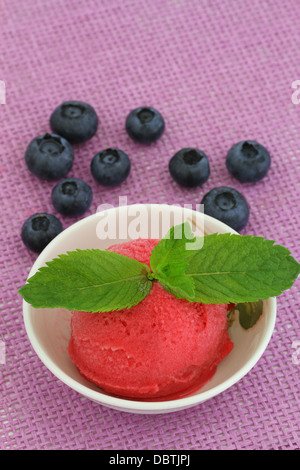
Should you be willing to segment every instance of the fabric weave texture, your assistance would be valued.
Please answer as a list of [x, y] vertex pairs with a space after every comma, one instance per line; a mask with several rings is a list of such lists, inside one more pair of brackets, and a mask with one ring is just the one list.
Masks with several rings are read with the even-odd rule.
[[[56, 213], [51, 202], [52, 183], [39, 180], [28, 171], [24, 161], [24, 151], [32, 138], [49, 130], [49, 118], [55, 107], [63, 101], [72, 99], [85, 101], [94, 106], [99, 117], [99, 132], [89, 141], [75, 147], [74, 165], [69, 175], [84, 179], [93, 188], [94, 200], [86, 216], [95, 213], [100, 204], [107, 203], [118, 206], [120, 196], [126, 196], [128, 204], [137, 203], [198, 204], [206, 192], [216, 186], [227, 185], [241, 191], [248, 201], [251, 212], [249, 221], [242, 233], [265, 236], [287, 247], [296, 259], [300, 260], [299, 234], [300, 166], [299, 131], [300, 97], [291, 86], [299, 77], [300, 58], [298, 0], [151, 0], [65, 0], [35, 1], [0, 0], [1, 17], [0, 40], [0, 76], [2, 98], [0, 104], [1, 284], [0, 336], [2, 351], [0, 367], [0, 449], [5, 450], [105, 449], [224, 450], [294, 450], [300, 447], [299, 424], [299, 370], [300, 366], [299, 297], [299, 281], [279, 297], [276, 327], [267, 349], [255, 367], [238, 383], [218, 396], [193, 408], [165, 415], [133, 415], [103, 407], [82, 397], [57, 380], [43, 365], [32, 349], [25, 331], [22, 314], [22, 300], [16, 292], [24, 283], [37, 256], [25, 249], [19, 233], [24, 220], [34, 212], [43, 211], [58, 215], [65, 229], [77, 220], [63, 217]], [[261, 182], [243, 184], [234, 179], [225, 168], [225, 156], [231, 145], [243, 139], [258, 140], [270, 150], [272, 161], [270, 171]], [[191, 190], [182, 188], [169, 177], [168, 161], [181, 147], [199, 147], [210, 159], [211, 175], [203, 186]], [[130, 156], [132, 164], [130, 176], [121, 186], [110, 188], [97, 186], [90, 173], [90, 162], [95, 153], [106, 147], [119, 147]], [[147, 146], [133, 142], [125, 132], [125, 119], [130, 109], [147, 105], [157, 108], [165, 118], [166, 130], [158, 142]]]

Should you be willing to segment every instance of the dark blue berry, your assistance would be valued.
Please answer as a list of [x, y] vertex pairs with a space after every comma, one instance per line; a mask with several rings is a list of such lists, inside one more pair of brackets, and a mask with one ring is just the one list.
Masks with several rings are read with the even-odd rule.
[[26, 247], [35, 252], [40, 253], [48, 244], [51, 241], [63, 230], [62, 224], [58, 218], [51, 214], [45, 213], [35, 213], [26, 220], [22, 226], [21, 235], [22, 240]]
[[131, 164], [130, 160], [127, 154], [120, 150], [116, 148], [109, 148], [101, 151], [96, 154], [93, 158], [91, 162], [91, 172], [95, 180], [102, 185], [107, 186], [117, 185], [123, 182], [128, 176], [130, 172]]
[[33, 174], [41, 179], [51, 181], [65, 177], [72, 167], [74, 158], [74, 154], [73, 149], [69, 142], [59, 135], [46, 133], [35, 138], [29, 143], [25, 153], [25, 161], [29, 169]]
[[92, 202], [93, 195], [91, 187], [83, 180], [76, 178], [66, 178], [55, 185], [52, 191], [51, 196], [52, 202], [55, 209], [62, 214], [66, 216], [77, 216], [81, 215], [88, 210]]
[[131, 111], [128, 115], [126, 119], [126, 130], [128, 134], [134, 141], [145, 144], [149, 144], [154, 142], [159, 139], [162, 135], [164, 131], [165, 127], [165, 123], [161, 113], [152, 107], [140, 107]]
[[230, 187], [222, 186], [224, 187], [217, 187], [208, 192], [202, 199], [201, 204], [204, 204], [204, 213], [221, 221], [238, 232], [244, 228], [248, 222], [250, 213], [248, 204], [244, 196], [236, 190]]
[[239, 142], [232, 146], [227, 155], [226, 160], [226, 165], [228, 170], [235, 178], [241, 182], [256, 182], [262, 179], [267, 173], [270, 167], [271, 161], [270, 154], [266, 148], [258, 142], [249, 140]]
[[62, 136], [72, 144], [85, 142], [94, 136], [98, 127], [98, 117], [93, 107], [85, 102], [77, 101], [66, 101], [59, 105], [53, 112], [50, 118], [50, 126], [53, 132]]
[[183, 148], [176, 153], [171, 159], [169, 163], [169, 170], [171, 175], [176, 182], [182, 186], [187, 187], [194, 187], [199, 186], [206, 182], [210, 174], [210, 168], [209, 161], [205, 153], [196, 148]]

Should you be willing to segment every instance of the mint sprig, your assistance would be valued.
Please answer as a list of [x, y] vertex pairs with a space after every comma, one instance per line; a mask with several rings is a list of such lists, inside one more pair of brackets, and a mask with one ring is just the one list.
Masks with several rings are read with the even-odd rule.
[[136, 260], [117, 253], [95, 249], [77, 250], [60, 255], [39, 269], [19, 291], [25, 300], [36, 308], [50, 308], [61, 307], [70, 310], [80, 310], [89, 312], [108, 311], [118, 310], [136, 305], [148, 295], [153, 283], [148, 279], [149, 271], [148, 266]]
[[252, 302], [279, 295], [285, 290], [290, 288], [299, 274], [299, 264], [291, 255], [289, 250], [280, 245], [275, 245], [273, 241], [258, 236], [227, 234], [214, 234], [205, 236], [203, 247], [191, 259], [185, 273], [193, 279], [195, 290], [194, 301], [205, 303], [237, 303]]
[[300, 271], [300, 265], [286, 248], [262, 237], [231, 234], [217, 234], [194, 237], [188, 222], [172, 228], [153, 250], [150, 259], [151, 271], [148, 266], [118, 253], [94, 249], [88, 250], [77, 250], [60, 255], [38, 270], [19, 291], [25, 300], [36, 308], [50, 308], [61, 307], [71, 310], [79, 310], [92, 312], [118, 310], [136, 305], [148, 295], [154, 282], [158, 282], [167, 290], [180, 299], [209, 304], [254, 302], [278, 295], [292, 286]]
[[179, 298], [194, 298], [194, 284], [193, 279], [185, 274], [189, 259], [197, 252], [193, 248], [196, 244], [196, 239], [191, 229], [190, 225], [187, 221], [186, 223], [172, 227], [165, 236], [154, 248], [151, 254], [150, 261], [150, 266], [153, 272], [152, 277], [160, 282], [164, 288]]

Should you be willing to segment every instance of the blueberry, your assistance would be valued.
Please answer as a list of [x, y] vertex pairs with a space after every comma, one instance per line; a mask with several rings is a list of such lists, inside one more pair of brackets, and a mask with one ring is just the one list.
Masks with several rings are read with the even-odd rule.
[[210, 168], [209, 161], [205, 153], [198, 149], [194, 148], [183, 148], [176, 153], [171, 159], [169, 163], [169, 172], [175, 181], [182, 186], [187, 187], [194, 187], [199, 186], [206, 182], [210, 174]]
[[241, 182], [256, 182], [262, 179], [267, 173], [270, 167], [271, 161], [269, 152], [265, 147], [256, 141], [246, 140], [234, 144], [229, 151], [226, 157], [226, 165], [228, 170], [235, 178]]
[[41, 179], [50, 181], [65, 177], [72, 167], [74, 158], [74, 154], [73, 149], [69, 142], [59, 135], [46, 133], [46, 134], [38, 136], [31, 141], [28, 146], [25, 153], [25, 161], [29, 169], [33, 174]]
[[99, 183], [103, 185], [108, 186], [117, 185], [123, 182], [128, 176], [130, 172], [131, 164], [130, 160], [127, 154], [120, 150], [116, 148], [109, 148], [99, 151], [93, 158], [91, 162], [91, 172], [95, 180]]
[[63, 230], [62, 224], [58, 218], [51, 214], [45, 213], [35, 213], [28, 218], [24, 223], [22, 227], [21, 234], [22, 240], [26, 247], [35, 252], [40, 253], [48, 244], [51, 241]]
[[98, 117], [93, 107], [85, 102], [77, 101], [66, 101], [59, 105], [53, 112], [50, 118], [50, 126], [53, 132], [62, 136], [71, 143], [81, 143], [88, 140], [94, 136], [98, 127]]
[[56, 184], [53, 188], [51, 195], [52, 202], [55, 209], [62, 214], [66, 216], [77, 216], [81, 215], [88, 210], [92, 202], [93, 195], [91, 187], [83, 180], [76, 178], [66, 178]]
[[145, 144], [149, 144], [154, 142], [159, 139], [162, 135], [164, 131], [165, 127], [165, 123], [161, 113], [152, 107], [138, 107], [129, 113], [126, 119], [126, 130], [128, 134], [134, 141]]
[[217, 219], [226, 224], [238, 232], [242, 230], [246, 225], [248, 221], [250, 213], [248, 203], [242, 194], [238, 191], [230, 187], [223, 186], [221, 187], [217, 187], [208, 192], [202, 199], [201, 204], [204, 204], [204, 213]]

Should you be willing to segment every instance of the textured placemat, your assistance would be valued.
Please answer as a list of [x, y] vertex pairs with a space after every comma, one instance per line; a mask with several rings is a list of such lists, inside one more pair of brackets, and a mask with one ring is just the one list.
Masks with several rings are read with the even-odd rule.
[[[21, 299], [15, 292], [24, 282], [36, 256], [25, 249], [20, 238], [20, 229], [24, 220], [35, 211], [55, 212], [49, 198], [53, 184], [42, 182], [29, 173], [24, 162], [24, 150], [32, 137], [50, 130], [48, 122], [51, 112], [62, 100], [73, 99], [87, 101], [95, 107], [100, 119], [98, 134], [90, 141], [75, 148], [75, 163], [70, 174], [85, 179], [94, 189], [94, 202], [87, 215], [95, 212], [102, 202], [118, 205], [120, 195], [126, 196], [128, 202], [194, 204], [199, 203], [204, 193], [218, 185], [229, 185], [243, 192], [251, 207], [251, 217], [243, 233], [263, 235], [285, 245], [299, 261], [299, 125], [300, 105], [292, 96], [292, 83], [299, 78], [300, 62], [298, 0], [152, 0], [69, 0], [33, 1], [1, 0], [0, 79], [5, 86], [5, 103], [0, 104], [1, 254], [1, 364], [0, 445], [3, 450], [58, 449], [251, 449], [299, 449], [299, 340], [299, 282], [278, 298], [278, 316], [275, 331], [267, 349], [258, 363], [239, 383], [220, 395], [194, 408], [167, 415], [133, 415], [109, 409], [83, 398], [56, 379], [43, 365], [31, 348], [23, 324]], [[224, 160], [227, 151], [232, 144], [245, 138], [258, 140], [271, 150], [272, 166], [266, 178], [259, 183], [242, 185], [232, 178], [226, 170]], [[195, 190], [181, 189], [168, 174], [168, 162], [175, 151], [184, 146], [197, 146], [206, 152], [211, 161], [211, 176], [204, 186]], [[121, 187], [105, 190], [95, 184], [89, 171], [90, 160], [97, 150], [115, 145], [130, 154], [132, 162], [132, 173]], [[166, 120], [166, 132], [158, 142], [148, 147], [134, 144], [125, 133], [124, 124], [128, 110], [141, 105], [152, 105], [161, 111]], [[61, 217], [65, 228], [75, 221]]]

